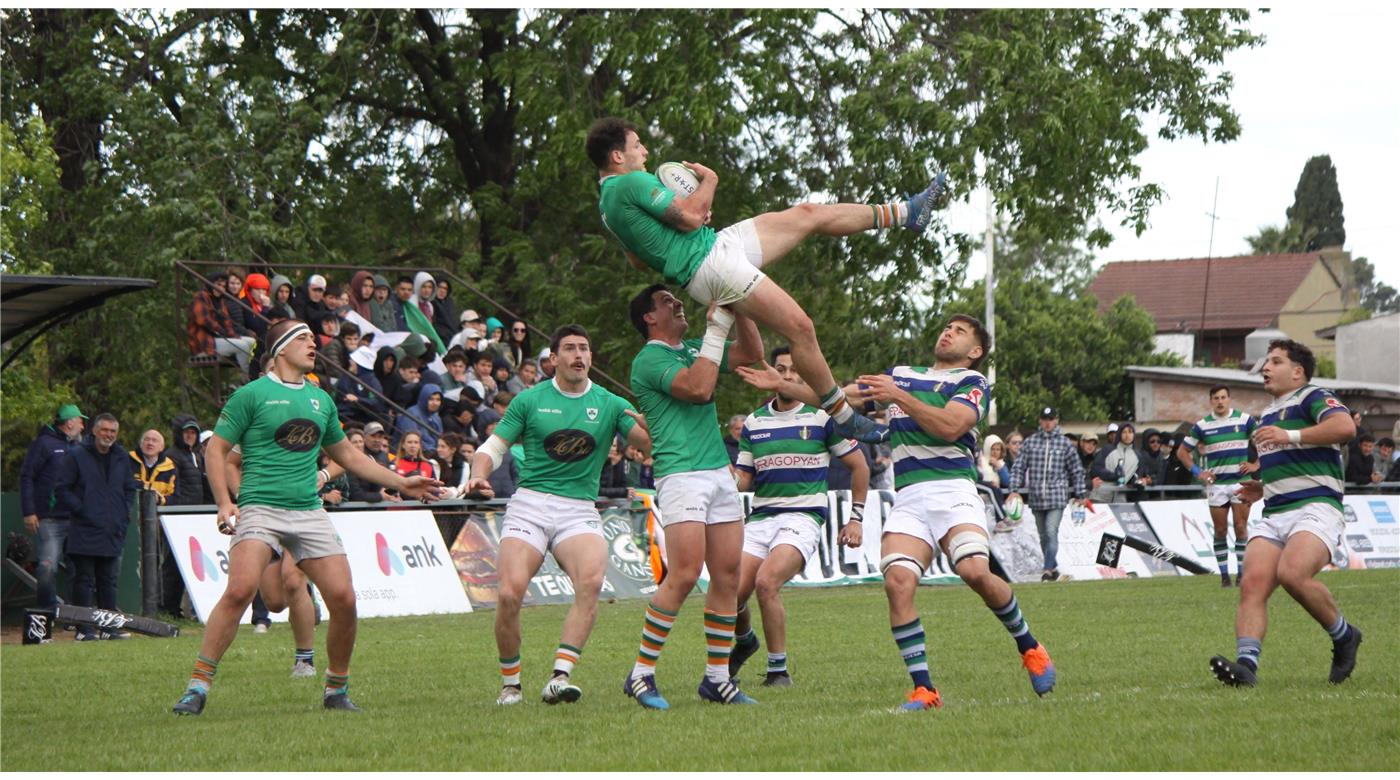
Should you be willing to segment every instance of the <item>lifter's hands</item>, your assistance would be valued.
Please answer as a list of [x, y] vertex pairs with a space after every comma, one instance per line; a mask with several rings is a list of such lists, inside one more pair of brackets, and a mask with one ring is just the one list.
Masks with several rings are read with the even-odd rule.
[[775, 392], [782, 386], [783, 378], [772, 366], [765, 361], [760, 361], [754, 366], [735, 366], [733, 371], [747, 383], [759, 389], [769, 392]]
[[405, 499], [420, 499], [425, 503], [437, 500], [440, 496], [443, 483], [439, 480], [421, 475], [415, 475], [410, 477], [406, 477], [398, 492]]
[[239, 509], [237, 505], [230, 502], [219, 503], [217, 518], [217, 525], [219, 532], [228, 535], [233, 535], [239, 518]]

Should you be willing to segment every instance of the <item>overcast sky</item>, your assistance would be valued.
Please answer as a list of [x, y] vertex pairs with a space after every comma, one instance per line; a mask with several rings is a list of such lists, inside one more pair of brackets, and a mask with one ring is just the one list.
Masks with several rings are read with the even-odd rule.
[[[1253, 13], [1249, 28], [1268, 37], [1262, 46], [1228, 55], [1224, 63], [1236, 78], [1230, 101], [1241, 119], [1242, 133], [1235, 142], [1203, 144], [1197, 139], [1168, 142], [1153, 137], [1150, 148], [1139, 157], [1143, 180], [1162, 184], [1167, 198], [1149, 214], [1150, 228], [1138, 237], [1108, 212], [1099, 217], [1115, 235], [1114, 243], [1097, 253], [1097, 266], [1109, 261], [1205, 257], [1210, 247], [1212, 197], [1219, 177], [1219, 198], [1212, 256], [1221, 257], [1249, 253], [1245, 239], [1263, 225], [1282, 225], [1304, 163], [1315, 154], [1329, 154], [1336, 168], [1344, 209], [1347, 251], [1370, 259], [1384, 282], [1400, 289], [1400, 100], [1400, 13], [1392, 9], [1352, 7], [1334, 11], [1316, 5]], [[984, 196], [976, 195], [970, 203], [953, 204], [950, 220], [957, 229], [975, 231], [985, 222]], [[973, 257], [968, 278], [981, 277], [985, 263], [981, 254]]]

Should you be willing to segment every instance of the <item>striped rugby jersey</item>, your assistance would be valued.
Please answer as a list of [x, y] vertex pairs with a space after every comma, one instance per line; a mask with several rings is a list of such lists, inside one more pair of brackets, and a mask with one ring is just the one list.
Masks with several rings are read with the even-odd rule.
[[[978, 447], [976, 429], [972, 429], [953, 442], [941, 439], [924, 430], [895, 403], [888, 410], [896, 491], [920, 482], [956, 479], [976, 480], [975, 456]], [[896, 384], [922, 402], [941, 409], [951, 402], [963, 403], [973, 409], [979, 422], [986, 415], [990, 400], [990, 392], [986, 378], [978, 372], [967, 368], [939, 369], [928, 367], [897, 366], [885, 372], [894, 378]]]
[[840, 457], [856, 450], [856, 443], [836, 435], [834, 423], [825, 411], [806, 404], [785, 412], [777, 410], [773, 401], [748, 415], [741, 430], [736, 468], [754, 476], [753, 508], [746, 522], [752, 522], [783, 513], [793, 512], [807, 514], [820, 526], [827, 519], [827, 473], [831, 457]]
[[[1286, 444], [1261, 448], [1259, 453], [1260, 473], [1264, 486], [1265, 516], [1286, 512], [1310, 503], [1321, 502], [1342, 510], [1343, 486], [1343, 472], [1339, 445]], [[1329, 391], [1311, 384], [1307, 384], [1285, 397], [1277, 399], [1262, 413], [1259, 426], [1273, 425], [1286, 430], [1299, 430], [1318, 424], [1326, 417], [1336, 413], [1350, 414], [1349, 410]]]
[[1248, 460], [1249, 441], [1257, 426], [1255, 419], [1246, 413], [1232, 409], [1228, 414], [1220, 418], [1208, 415], [1195, 424], [1182, 442], [1188, 450], [1194, 452], [1199, 444], [1205, 455], [1205, 461], [1199, 467], [1212, 471], [1216, 484], [1231, 484], [1243, 481], [1247, 475], [1240, 473], [1240, 466]]

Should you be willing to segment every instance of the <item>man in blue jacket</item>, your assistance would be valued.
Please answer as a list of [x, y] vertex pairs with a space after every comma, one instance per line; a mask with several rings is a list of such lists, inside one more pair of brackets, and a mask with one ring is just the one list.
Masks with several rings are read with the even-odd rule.
[[[79, 606], [94, 606], [94, 592], [98, 608], [113, 610], [117, 608], [117, 587], [126, 535], [134, 499], [141, 486], [135, 475], [133, 459], [117, 441], [119, 425], [115, 417], [104, 413], [93, 419], [93, 442], [71, 447], [63, 463], [55, 489], [57, 504], [72, 519], [66, 547], [74, 568], [73, 603]], [[100, 639], [92, 628], [83, 628], [75, 638], [79, 641]], [[129, 638], [127, 631], [108, 632], [112, 639]]]
[[20, 485], [22, 508], [27, 532], [38, 535], [38, 560], [35, 574], [37, 581], [37, 605], [42, 608], [57, 606], [58, 601], [55, 583], [57, 570], [62, 563], [66, 568], [64, 549], [70, 526], [69, 516], [55, 505], [54, 488], [60, 469], [69, 448], [75, 445], [82, 435], [86, 418], [75, 404], [65, 404], [59, 408], [52, 425], [45, 425], [28, 449], [22, 465]]

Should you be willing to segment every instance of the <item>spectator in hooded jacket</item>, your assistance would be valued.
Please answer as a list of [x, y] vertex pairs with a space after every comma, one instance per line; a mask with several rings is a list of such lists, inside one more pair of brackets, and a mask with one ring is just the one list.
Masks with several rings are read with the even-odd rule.
[[[119, 426], [117, 419], [109, 414], [100, 414], [93, 420], [93, 441], [73, 448], [64, 462], [55, 490], [58, 503], [67, 511], [72, 520], [66, 547], [74, 568], [73, 603], [78, 606], [94, 606], [115, 611], [117, 607], [117, 587], [126, 535], [136, 495], [141, 487], [135, 476], [132, 459], [117, 441]], [[79, 631], [78, 640], [99, 639], [96, 631], [90, 628]], [[113, 638], [126, 638], [130, 634], [118, 630], [107, 632]]]
[[[200, 434], [201, 428], [197, 418], [187, 414], [179, 414], [172, 421], [171, 442], [164, 454], [175, 466], [174, 492], [165, 502], [172, 506], [188, 506], [214, 503], [208, 486]], [[183, 617], [182, 604], [185, 591], [184, 583], [172, 550], [164, 534], [158, 534], [161, 551], [161, 588], [160, 611], [178, 618]]]
[[351, 309], [367, 321], [374, 322], [370, 304], [374, 298], [375, 283], [374, 276], [371, 272], [362, 270], [355, 273], [352, 277], [348, 290], [348, 303]]
[[396, 427], [400, 434], [415, 433], [420, 434], [423, 451], [429, 454], [436, 450], [438, 434], [443, 428], [442, 420], [439, 412], [442, 404], [442, 392], [438, 385], [431, 383], [422, 383], [419, 389], [416, 404], [409, 410], [410, 414], [398, 415], [396, 422]]
[[320, 320], [321, 316], [329, 311], [324, 298], [328, 280], [320, 274], [314, 274], [309, 277], [304, 285], [296, 290], [293, 297], [292, 306], [296, 318], [309, 325]]
[[285, 275], [277, 274], [271, 277], [270, 285], [271, 293], [271, 305], [281, 305], [286, 307], [287, 311], [291, 312], [293, 307], [292, 300], [294, 292], [294, 286], [291, 280]]
[[26, 530], [38, 536], [36, 578], [37, 607], [45, 608], [57, 605], [56, 575], [60, 566], [67, 568], [65, 550], [66, 540], [71, 528], [71, 520], [67, 512], [58, 506], [55, 494], [55, 487], [68, 451], [77, 445], [83, 433], [86, 418], [74, 403], [60, 406], [52, 424], [44, 426], [27, 450], [21, 469], [20, 486], [21, 504]]

